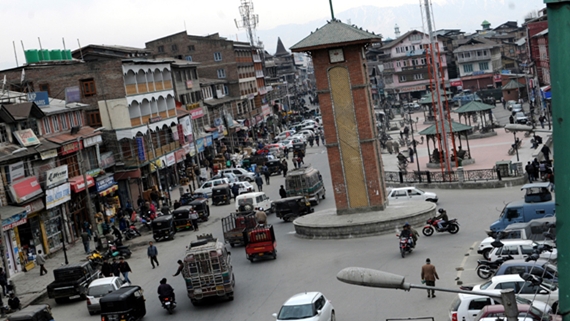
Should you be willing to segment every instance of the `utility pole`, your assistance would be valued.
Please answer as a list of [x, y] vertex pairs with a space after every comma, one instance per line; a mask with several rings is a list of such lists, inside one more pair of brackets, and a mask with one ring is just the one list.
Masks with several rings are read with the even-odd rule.
[[570, 117], [570, 111], [567, 107], [570, 103], [567, 92], [570, 87], [570, 75], [568, 71], [570, 64], [568, 49], [570, 45], [570, 34], [568, 30], [568, 21], [570, 21], [570, 0], [545, 0], [548, 17], [548, 30], [551, 80], [553, 133], [553, 141], [560, 145], [554, 151], [553, 159], [561, 160], [556, 162], [554, 171], [557, 177], [556, 184], [558, 194], [556, 198], [557, 224], [556, 234], [557, 236], [559, 280], [560, 297], [559, 306], [560, 313], [565, 321], [570, 320], [568, 312], [570, 308], [570, 258], [565, 254], [570, 253], [570, 227], [565, 222], [570, 220], [570, 200], [568, 193], [570, 182], [567, 178], [570, 171], [570, 163], [566, 162], [570, 156], [570, 152], [563, 145], [570, 135], [570, 127], [563, 122]]

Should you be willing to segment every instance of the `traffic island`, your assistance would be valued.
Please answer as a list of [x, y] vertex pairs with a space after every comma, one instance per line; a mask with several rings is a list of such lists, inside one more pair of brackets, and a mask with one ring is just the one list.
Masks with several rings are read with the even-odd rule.
[[396, 228], [400, 229], [407, 222], [416, 228], [424, 225], [428, 218], [436, 216], [436, 204], [429, 202], [408, 202], [395, 205], [389, 205], [382, 211], [375, 211], [338, 215], [336, 209], [329, 209], [315, 212], [298, 218], [293, 222], [297, 236], [304, 238], [319, 239], [338, 239], [362, 237], [385, 234], [394, 233]]

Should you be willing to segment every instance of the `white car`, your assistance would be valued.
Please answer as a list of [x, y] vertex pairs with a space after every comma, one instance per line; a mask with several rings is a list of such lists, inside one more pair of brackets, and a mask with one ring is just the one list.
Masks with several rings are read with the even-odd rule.
[[229, 184], [229, 182], [227, 178], [218, 178], [220, 179], [216, 179], [208, 181], [202, 184], [198, 189], [194, 190], [194, 194], [206, 194], [208, 198], [211, 198], [212, 192], [212, 187], [224, 184]]
[[427, 192], [422, 190], [415, 187], [403, 187], [401, 188], [394, 188], [390, 190], [388, 195], [388, 199], [391, 204], [401, 203], [402, 202], [419, 200], [420, 201], [428, 201], [436, 203], [438, 202], [438, 198], [436, 194], [431, 192]]
[[[502, 247], [493, 248], [488, 256], [490, 261], [494, 261], [504, 256], [511, 256], [515, 259], [525, 259], [533, 253], [534, 247], [539, 245], [532, 240], [516, 239], [511, 240], [501, 240]], [[553, 248], [552, 252], [545, 251], [538, 256], [543, 259], [554, 261], [557, 257], [557, 250]]]
[[516, 274], [510, 274], [508, 275], [501, 275], [492, 277], [490, 280], [484, 283], [473, 287], [473, 291], [486, 290], [495, 290], [514, 289], [518, 296], [531, 300], [537, 300], [545, 303], [551, 306], [552, 310], [556, 312], [558, 307], [559, 293], [557, 285], [547, 280], [542, 280], [541, 285], [534, 285], [530, 282], [526, 281]]
[[233, 185], [238, 185], [239, 187], [239, 195], [247, 193], [254, 192], [255, 190], [253, 186], [249, 182], [241, 181], [242, 182], [237, 182], [232, 185], [233, 188]]
[[228, 168], [220, 170], [221, 173], [232, 173], [236, 175], [240, 181], [244, 181], [253, 182], [255, 179], [255, 174], [246, 170], [242, 168]]
[[270, 212], [272, 209], [272, 200], [263, 192], [252, 192], [250, 193], [242, 194], [237, 197], [235, 203], [236, 212], [240, 212], [239, 211], [240, 206], [244, 206], [249, 205], [252, 209], [259, 208], [263, 208], [265, 212]]
[[282, 132], [274, 138], [277, 140], [277, 141], [285, 139], [294, 135], [297, 132], [294, 130], [287, 130]]
[[278, 313], [274, 313], [273, 315], [278, 321], [283, 320], [323, 321], [336, 321], [334, 308], [329, 300], [327, 300], [321, 292], [307, 292], [294, 295], [285, 302]]
[[240, 181], [237, 175], [233, 173], [227, 172], [217, 172], [219, 173], [211, 178], [214, 179], [227, 178], [230, 185], [232, 184]]
[[285, 140], [281, 141], [282, 144], [290, 150], [292, 150], [293, 146], [293, 144], [298, 143], [305, 143], [305, 140], [298, 137], [292, 137], [292, 138]]
[[[475, 321], [475, 318], [480, 311], [487, 305], [491, 305], [502, 304], [497, 300], [487, 296], [476, 294], [461, 294], [463, 293], [457, 295], [457, 296], [452, 303], [449, 312], [449, 321]], [[518, 304], [526, 304], [531, 305], [544, 312], [547, 314], [551, 312], [551, 307], [546, 303], [539, 301], [533, 301], [517, 295], [516, 299]], [[486, 290], [480, 292], [488, 292], [494, 294], [500, 294], [500, 290]]]
[[314, 138], [314, 132], [312, 130], [308, 129], [303, 129], [305, 130], [300, 130], [295, 136], [299, 135], [303, 135], [304, 136], [306, 140], [308, 140], [312, 138]]
[[87, 308], [90, 315], [93, 315], [100, 311], [101, 309], [99, 301], [101, 297], [118, 289], [124, 286], [131, 285], [127, 282], [118, 277], [106, 277], [104, 278], [97, 279], [91, 282], [88, 288], [87, 295]]

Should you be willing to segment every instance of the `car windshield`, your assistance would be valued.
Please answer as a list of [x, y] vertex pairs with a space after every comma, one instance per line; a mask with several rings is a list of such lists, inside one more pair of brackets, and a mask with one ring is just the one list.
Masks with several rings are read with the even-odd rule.
[[480, 289], [483, 290], [487, 289], [492, 283], [492, 281], [488, 281], [480, 285]]
[[300, 319], [309, 318], [317, 314], [313, 309], [312, 304], [303, 304], [305, 305], [283, 306], [280, 311], [278, 317], [279, 320], [295, 320]]
[[105, 295], [114, 291], [112, 284], [102, 284], [104, 285], [99, 285], [91, 287], [89, 287], [88, 292], [88, 296], [99, 297]]
[[238, 205], [241, 205], [239, 206], [250, 204], [248, 205], [253, 205], [253, 199], [251, 198], [243, 198], [238, 201]]

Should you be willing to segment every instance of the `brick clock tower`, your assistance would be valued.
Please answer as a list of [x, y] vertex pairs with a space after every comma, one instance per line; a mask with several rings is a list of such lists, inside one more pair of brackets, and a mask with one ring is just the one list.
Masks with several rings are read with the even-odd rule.
[[308, 52], [312, 58], [316, 80], [318, 99], [321, 111], [331, 175], [337, 214], [348, 214], [384, 210], [386, 205], [386, 192], [381, 154], [371, 101], [370, 87], [364, 51], [366, 45], [382, 40], [379, 36], [334, 19], [290, 48], [294, 52]]

